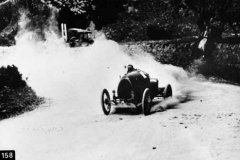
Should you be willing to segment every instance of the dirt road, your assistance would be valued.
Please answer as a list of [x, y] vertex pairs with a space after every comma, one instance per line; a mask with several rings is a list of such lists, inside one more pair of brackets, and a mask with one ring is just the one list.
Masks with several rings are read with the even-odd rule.
[[240, 87], [231, 85], [211, 83], [207, 82], [196, 82], [194, 85], [194, 90], [191, 94], [191, 100], [180, 104], [171, 109], [154, 113], [149, 116], [144, 116], [141, 114], [113, 113], [109, 116], [105, 116], [101, 113], [91, 112], [89, 108], [84, 111], [80, 110], [79, 104], [75, 103], [70, 100], [67, 102], [51, 103], [36, 110], [12, 119], [5, 120], [0, 122], [0, 150], [7, 149], [16, 150], [16, 160], [38, 160], [47, 159], [51, 160], [82, 159], [86, 160], [99, 159], [120, 160], [134, 159], [138, 160], [145, 159], [178, 160], [208, 160], [212, 159], [217, 160], [239, 160], [240, 154]]

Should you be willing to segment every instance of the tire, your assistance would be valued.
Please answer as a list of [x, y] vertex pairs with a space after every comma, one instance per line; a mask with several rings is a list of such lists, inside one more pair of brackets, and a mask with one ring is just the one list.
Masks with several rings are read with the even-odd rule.
[[69, 43], [70, 47], [75, 47], [75, 43], [73, 42], [71, 42]]
[[163, 93], [163, 97], [166, 98], [172, 97], [172, 88], [170, 84], [166, 85], [166, 87], [164, 89]]
[[150, 92], [148, 88], [147, 87], [144, 91], [142, 99], [142, 110], [144, 115], [149, 115], [151, 107], [150, 108], [151, 101]]
[[102, 109], [105, 115], [109, 115], [109, 114], [111, 110], [111, 102], [109, 94], [110, 93], [106, 90], [108, 89], [104, 89], [102, 92], [101, 99]]

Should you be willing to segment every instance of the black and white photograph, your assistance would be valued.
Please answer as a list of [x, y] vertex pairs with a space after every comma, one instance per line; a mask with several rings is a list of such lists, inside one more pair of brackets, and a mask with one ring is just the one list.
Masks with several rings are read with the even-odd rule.
[[240, 160], [240, 0], [234, 0], [0, 0], [0, 160]]

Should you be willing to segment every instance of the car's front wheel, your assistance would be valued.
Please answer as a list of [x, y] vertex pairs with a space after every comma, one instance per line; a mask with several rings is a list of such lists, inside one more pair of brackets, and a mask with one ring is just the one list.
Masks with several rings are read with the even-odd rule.
[[111, 110], [111, 102], [109, 94], [110, 93], [106, 90], [108, 89], [104, 89], [102, 92], [101, 99], [102, 109], [105, 115], [109, 115], [109, 114]]

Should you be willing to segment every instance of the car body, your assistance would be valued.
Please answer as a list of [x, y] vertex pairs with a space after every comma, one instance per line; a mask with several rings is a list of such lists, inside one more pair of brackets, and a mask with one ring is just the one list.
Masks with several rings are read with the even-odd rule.
[[144, 115], [148, 115], [150, 112], [151, 104], [152, 100], [156, 97], [161, 97], [165, 98], [172, 97], [172, 88], [170, 84], [169, 84], [164, 87], [159, 88], [158, 85], [158, 79], [154, 78], [150, 78], [148, 74], [145, 72], [137, 69], [133, 71], [124, 75], [120, 80], [117, 90], [117, 96], [115, 91], [113, 91], [113, 96], [111, 101], [108, 91], [105, 89], [103, 90], [102, 95], [102, 109], [105, 115], [109, 115], [111, 108], [111, 104], [116, 105], [120, 103], [124, 103], [128, 104], [130, 103], [135, 104], [136, 107], [142, 106], [142, 110], [144, 114]]
[[94, 42], [91, 36], [92, 36], [92, 32], [88, 30], [85, 30], [77, 28], [71, 28], [69, 29], [68, 30], [67, 35], [68, 39], [67, 37], [67, 43], [68, 43], [70, 47], [79, 47], [84, 45], [86, 46], [93, 43]]

